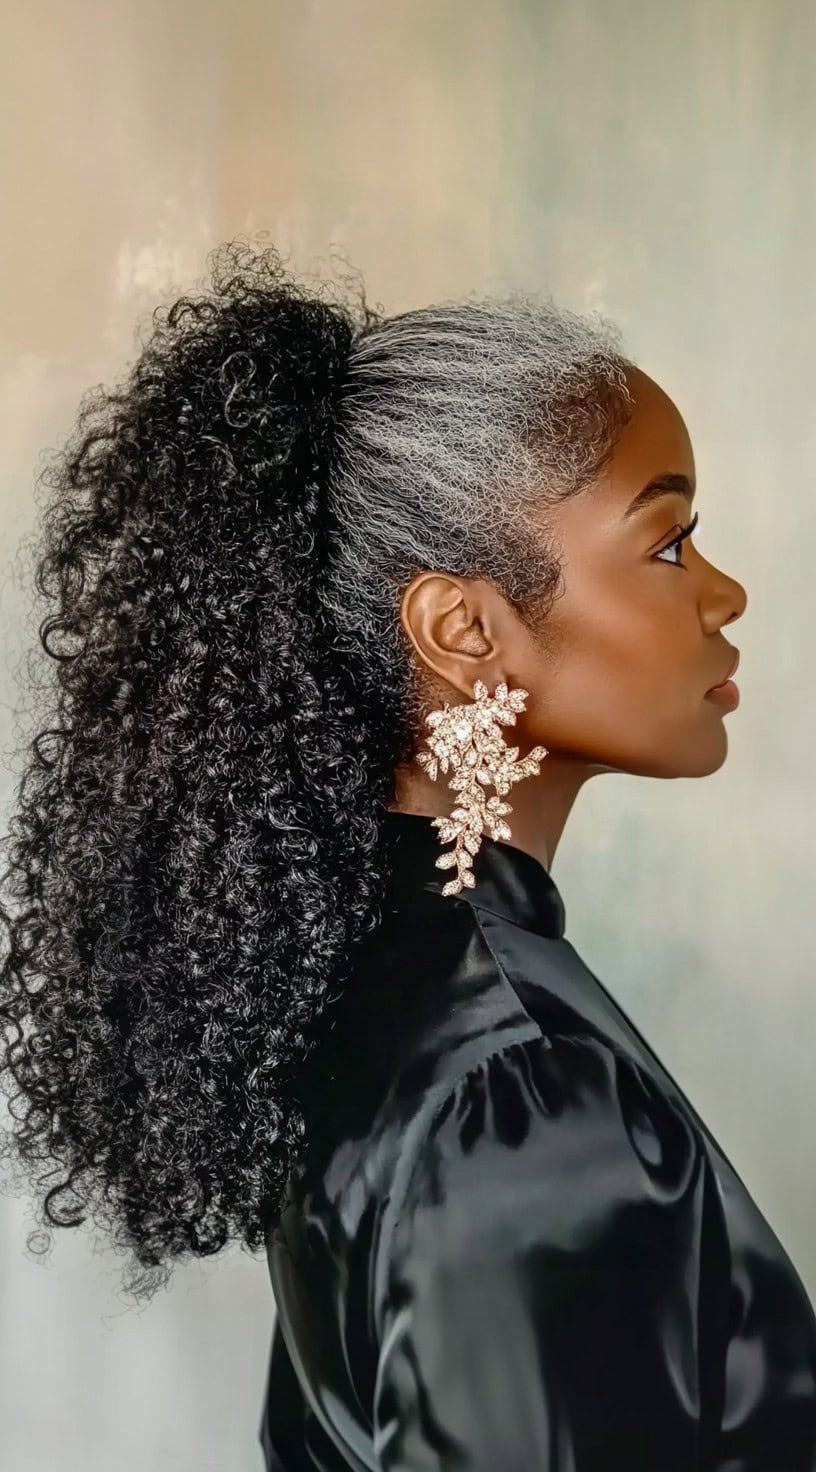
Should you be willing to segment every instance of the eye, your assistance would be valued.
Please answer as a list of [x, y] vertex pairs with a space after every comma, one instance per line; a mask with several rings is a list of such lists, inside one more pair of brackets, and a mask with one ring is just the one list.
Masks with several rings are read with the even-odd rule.
[[683, 541], [693, 533], [699, 521], [699, 513], [697, 513], [689, 524], [683, 528], [680, 534], [671, 542], [662, 548], [658, 553], [654, 554], [657, 560], [663, 560], [664, 554], [678, 548], [678, 559], [671, 565], [678, 566], [684, 566], [679, 550]]

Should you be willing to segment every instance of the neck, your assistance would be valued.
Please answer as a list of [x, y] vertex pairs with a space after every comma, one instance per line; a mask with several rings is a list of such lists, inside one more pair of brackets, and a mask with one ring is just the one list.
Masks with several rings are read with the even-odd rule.
[[[579, 791], [588, 778], [607, 768], [549, 754], [542, 762], [539, 775], [525, 778], [511, 788], [504, 800], [512, 805], [512, 812], [504, 817], [512, 832], [511, 842], [516, 847], [532, 855], [549, 871], [562, 833]], [[447, 816], [456, 805], [456, 794], [446, 788], [444, 773], [433, 783], [421, 769], [402, 766], [397, 769], [394, 801], [388, 804], [388, 809], [432, 817]]]

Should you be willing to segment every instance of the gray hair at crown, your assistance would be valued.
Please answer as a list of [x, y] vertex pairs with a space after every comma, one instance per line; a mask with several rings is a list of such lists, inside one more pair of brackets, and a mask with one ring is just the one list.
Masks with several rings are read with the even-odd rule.
[[334, 464], [326, 491], [336, 529], [322, 583], [322, 600], [342, 644], [362, 675], [404, 664], [406, 650], [397, 612], [402, 591], [417, 570], [434, 569], [492, 580], [520, 610], [552, 597], [561, 568], [546, 532], [546, 507], [578, 492], [598, 475], [632, 411], [618, 326], [599, 314], [581, 316], [546, 300], [515, 293], [501, 298], [431, 306], [383, 319], [359, 333], [352, 346], [342, 391]]

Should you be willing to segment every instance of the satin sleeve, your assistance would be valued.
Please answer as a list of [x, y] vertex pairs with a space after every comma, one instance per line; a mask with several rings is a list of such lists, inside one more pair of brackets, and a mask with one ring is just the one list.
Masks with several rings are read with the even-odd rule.
[[339, 1465], [337, 1449], [316, 1417], [307, 1401], [291, 1360], [279, 1321], [276, 1317], [272, 1339], [265, 1399], [259, 1434], [265, 1472], [330, 1472]]
[[415, 1153], [388, 1250], [378, 1311], [378, 1365], [374, 1404], [375, 1449], [383, 1472], [694, 1472], [714, 1472], [724, 1390], [724, 1363], [728, 1332], [729, 1250], [722, 1205], [704, 1143], [686, 1110], [627, 1054], [597, 1037], [554, 1035], [511, 1044], [468, 1071], [444, 1096]]
[[273, 1333], [263, 1414], [259, 1432], [266, 1472], [313, 1472], [314, 1464], [308, 1458], [305, 1444], [306, 1426], [309, 1414], [300, 1385], [291, 1362], [279, 1323], [276, 1318]]

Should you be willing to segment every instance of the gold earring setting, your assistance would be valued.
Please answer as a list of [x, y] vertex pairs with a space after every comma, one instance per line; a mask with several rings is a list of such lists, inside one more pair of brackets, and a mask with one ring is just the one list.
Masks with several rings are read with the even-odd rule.
[[[475, 885], [472, 864], [485, 832], [493, 839], [509, 839], [512, 831], [503, 818], [513, 807], [501, 800], [512, 785], [528, 775], [538, 775], [540, 761], [548, 754], [544, 746], [536, 746], [519, 762], [519, 747], [507, 747], [500, 726], [515, 724], [516, 714], [524, 710], [528, 692], [520, 688], [509, 691], [506, 683], [499, 683], [492, 698], [483, 680], [475, 681], [473, 702], [444, 707], [431, 713], [424, 719], [431, 732], [426, 739], [429, 750], [418, 753], [416, 760], [433, 780], [453, 767], [448, 786], [459, 793], [458, 804], [449, 816], [432, 819], [442, 844], [455, 840], [455, 847], [439, 856], [435, 866], [442, 869], [457, 867], [456, 877], [442, 887], [442, 895], [454, 895]], [[497, 795], [486, 797], [485, 786], [494, 786]]]

